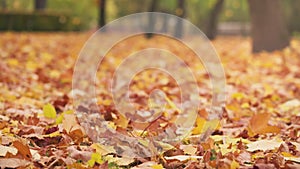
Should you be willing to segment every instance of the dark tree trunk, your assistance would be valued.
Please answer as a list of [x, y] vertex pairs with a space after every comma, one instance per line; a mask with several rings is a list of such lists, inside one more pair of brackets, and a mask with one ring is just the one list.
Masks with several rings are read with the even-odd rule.
[[253, 47], [252, 52], [268, 51], [272, 51], [281, 49], [289, 45], [289, 31], [288, 33], [287, 25], [284, 20], [280, 5], [280, 0], [248, 0], [250, 11], [252, 30]]
[[[98, 25], [100, 28], [104, 26], [105, 26], [106, 22], [106, 0], [100, 0], [99, 5], [99, 16]], [[105, 31], [105, 29], [102, 29], [102, 31]]]
[[[154, 15], [151, 13], [149, 15], [148, 26], [147, 30], [150, 32], [154, 31], [155, 21]], [[151, 7], [150, 5], [149, 12], [154, 12], [155, 12], [157, 7], [157, 0], [152, 0], [151, 3]], [[153, 37], [153, 34], [151, 33], [147, 33], [145, 34], [146, 38], [148, 38], [149, 39]]]
[[4, 11], [7, 7], [6, 4], [6, 0], [1, 0], [1, 7]]
[[289, 31], [292, 32], [296, 31], [299, 32], [300, 30], [300, 24], [299, 20], [300, 16], [300, 1], [298, 0], [291, 0], [286, 2], [290, 3], [289, 4], [290, 15], [288, 19], [289, 23]]
[[44, 10], [46, 8], [47, 0], [35, 0], [35, 10]]
[[182, 19], [180, 19], [185, 17], [185, 5], [184, 0], [177, 0], [178, 5], [177, 3], [176, 15], [181, 18], [178, 18], [175, 31], [175, 35], [174, 36], [178, 38], [181, 38], [183, 35], [183, 26]]
[[223, 8], [224, 2], [224, 0], [217, 0], [217, 1], [210, 13], [209, 17], [209, 21], [208, 19], [206, 29], [206, 34], [209, 39], [214, 39], [216, 37], [217, 33], [217, 25], [219, 16]]

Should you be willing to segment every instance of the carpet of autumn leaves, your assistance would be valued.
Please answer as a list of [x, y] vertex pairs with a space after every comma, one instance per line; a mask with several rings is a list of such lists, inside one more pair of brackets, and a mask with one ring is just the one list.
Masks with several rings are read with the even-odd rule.
[[[155, 37], [148, 41], [142, 36], [133, 37], [116, 45], [109, 54], [98, 74], [97, 94], [99, 98], [96, 106], [98, 111], [82, 106], [80, 110], [91, 111], [102, 114], [112, 127], [127, 133], [131, 128], [141, 128], [142, 133], [149, 133], [159, 128], [161, 124], [169, 122], [164, 119], [156, 120], [157, 124], [145, 125], [137, 124], [123, 117], [115, 110], [107, 89], [110, 77], [113, 73], [114, 67], [119, 64], [123, 57], [133, 51], [138, 50], [150, 45], [160, 45], [182, 57], [187, 64], [193, 69], [201, 89], [199, 94], [203, 102], [194, 128], [190, 135], [178, 145], [168, 145], [154, 157], [133, 159], [116, 155], [116, 150], [92, 141], [86, 134], [84, 129], [77, 120], [72, 102], [71, 90], [73, 68], [78, 54], [83, 45], [91, 34], [87, 33], [0, 33], [0, 40], [0, 141], [0, 168], [137, 168], [149, 169], [175, 168], [300, 168], [300, 40], [293, 39], [289, 48], [271, 53], [264, 52], [256, 54], [251, 54], [251, 39], [244, 37], [218, 37], [213, 43], [222, 61], [226, 73], [227, 89], [227, 102], [220, 125], [206, 141], [202, 142], [197, 139], [208, 122], [203, 118], [207, 115], [206, 106], [210, 103], [211, 95], [208, 76], [204, 68], [193, 60], [193, 53], [175, 42], [169, 42], [163, 37]], [[143, 107], [152, 89], [159, 88], [163, 89], [170, 100], [176, 103], [180, 101], [177, 87], [174, 81], [170, 76], [153, 70], [140, 73], [133, 80], [131, 87], [133, 101]], [[130, 131], [134, 136], [139, 131]], [[171, 104], [168, 109], [175, 109]]]

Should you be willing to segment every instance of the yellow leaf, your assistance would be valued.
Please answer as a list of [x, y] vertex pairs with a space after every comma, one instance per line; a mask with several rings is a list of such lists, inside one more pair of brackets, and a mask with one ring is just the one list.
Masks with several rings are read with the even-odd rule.
[[32, 61], [27, 61], [26, 64], [26, 69], [31, 71], [35, 71], [38, 67], [38, 64]]
[[115, 148], [114, 150], [113, 146], [105, 146], [98, 143], [93, 143], [90, 147], [96, 150], [97, 153], [104, 155], [112, 153], [116, 153]]
[[55, 132], [49, 134], [49, 137], [55, 137], [60, 136], [60, 132], [59, 131], [55, 131]]
[[220, 123], [218, 119], [210, 120], [212, 121], [207, 121], [203, 118], [201, 117], [197, 117], [196, 122], [196, 127], [193, 129], [192, 134], [196, 135], [199, 134], [203, 133], [210, 129], [211, 130], [213, 130], [220, 126]]
[[144, 146], [147, 147], [149, 146], [149, 141], [144, 139], [138, 139], [138, 142]]
[[109, 121], [107, 125], [107, 127], [115, 130], [117, 128], [114, 123], [114, 122]]
[[118, 114], [118, 118], [114, 120], [114, 121], [116, 125], [117, 126], [118, 126], [125, 129], [126, 128], [127, 128], [129, 121], [128, 119], [121, 114]]
[[241, 105], [241, 107], [247, 109], [245, 108], [250, 108], [250, 106], [248, 102], [244, 103]]
[[108, 106], [112, 104], [112, 100], [107, 99], [105, 100], [104, 100], [98, 103]]
[[59, 114], [61, 115], [57, 116], [56, 120], [56, 124], [61, 124], [63, 120], [63, 114]]
[[201, 117], [197, 117], [196, 122], [196, 127], [193, 129], [192, 134], [196, 135], [202, 133], [202, 130], [205, 124], [206, 120], [205, 119]]
[[60, 76], [60, 72], [57, 70], [51, 70], [49, 76], [52, 78], [59, 78]]
[[239, 168], [239, 163], [234, 160], [233, 160], [230, 166], [231, 169], [235, 169]]
[[52, 60], [53, 56], [51, 54], [47, 53], [41, 53], [41, 57], [44, 62], [47, 63], [48, 63]]
[[208, 129], [213, 130], [220, 128], [220, 123], [219, 119], [212, 119], [214, 120], [206, 121], [206, 122], [202, 131], [203, 132], [207, 131]]
[[56, 111], [54, 107], [53, 105], [52, 107], [52, 105], [48, 103], [49, 104], [44, 105], [43, 110], [44, 116], [47, 118], [52, 118], [52, 119], [56, 118]]
[[160, 164], [156, 164], [151, 166], [153, 167], [151, 168], [156, 169], [163, 169], [163, 166]]
[[63, 121], [65, 113], [66, 114], [71, 114], [74, 112], [70, 110], [69, 110], [67, 111], [66, 111], [62, 113], [58, 116], [57, 116], [56, 120], [56, 124], [61, 124]]
[[288, 152], [281, 152], [281, 154], [285, 157], [293, 157], [293, 155]]
[[235, 99], [239, 100], [245, 97], [246, 96], [242, 93], [234, 93], [233, 95], [232, 93], [232, 98]]
[[272, 95], [274, 92], [273, 88], [271, 88], [273, 87], [267, 84], [264, 84], [265, 95]]
[[7, 64], [10, 66], [18, 66], [19, 65], [19, 61], [16, 59], [10, 58], [12, 59], [8, 59], [7, 62]]
[[97, 161], [98, 164], [103, 164], [104, 162], [101, 155], [98, 153], [92, 153], [91, 158], [87, 163], [90, 167], [93, 167]]

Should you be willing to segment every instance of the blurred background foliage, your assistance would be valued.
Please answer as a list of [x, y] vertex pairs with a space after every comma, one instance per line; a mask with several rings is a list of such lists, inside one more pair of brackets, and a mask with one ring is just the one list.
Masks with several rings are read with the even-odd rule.
[[[98, 19], [99, 3], [100, 0], [86, 0], [82, 1], [76, 0], [46, 0], [47, 4], [44, 10], [40, 11], [36, 11], [34, 6], [35, 0], [1, 0], [0, 17], [0, 30], [48, 30], [76, 31], [97, 28]], [[106, 23], [115, 19], [132, 13], [149, 11], [149, 9], [153, 0], [106, 0]], [[219, 23], [238, 23], [241, 25], [245, 25], [249, 23], [249, 12], [247, 0], [225, 0], [223, 9], [219, 17]], [[190, 0], [185, 2], [186, 18], [203, 30], [207, 20], [207, 19], [217, 0]], [[291, 32], [295, 32], [300, 30], [299, 14], [300, 8], [300, 0], [286, 0], [281, 2], [284, 7], [284, 13]], [[172, 14], [176, 14], [177, 4], [177, 0], [158, 0], [157, 3], [156, 11], [160, 12], [164, 12]]]
[[[44, 12], [48, 15], [61, 14], [61, 22], [66, 22], [64, 18], [68, 18], [74, 27], [69, 29], [82, 30], [93, 28], [97, 26], [99, 0], [86, 0], [82, 1], [72, 0], [48, 0], [46, 8]], [[138, 12], [144, 12], [148, 10], [152, 0], [107, 0], [106, 11], [107, 20], [108, 22], [119, 17]], [[186, 17], [192, 22], [199, 27], [203, 27], [210, 10], [212, 9], [216, 0], [191, 0], [186, 2]], [[247, 8], [247, 2], [244, 0], [240, 1], [234, 0], [225, 0], [225, 9], [220, 18], [221, 21], [239, 21], [243, 22], [249, 20]], [[34, 12], [34, 0], [6, 0], [6, 9], [1, 8], [1, 16], [8, 13], [29, 15], [29, 12]], [[158, 0], [157, 11], [175, 14], [177, 4], [177, 0], [164, 0], [159, 2]], [[52, 28], [54, 26], [48, 25]], [[51, 24], [57, 24], [56, 22]]]

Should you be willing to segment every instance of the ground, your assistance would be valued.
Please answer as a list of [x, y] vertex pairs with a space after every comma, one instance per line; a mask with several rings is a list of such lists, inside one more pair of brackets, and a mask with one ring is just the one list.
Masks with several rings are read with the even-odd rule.
[[[156, 169], [165, 168], [300, 168], [300, 52], [300, 40], [293, 39], [289, 48], [279, 51], [268, 53], [251, 54], [251, 39], [247, 37], [219, 37], [212, 42], [220, 56], [226, 75], [226, 87], [227, 97], [226, 104], [223, 108], [222, 119], [214, 122], [207, 121], [207, 108], [211, 100], [211, 92], [208, 74], [202, 66], [193, 59], [194, 54], [184, 47], [176, 42], [169, 42], [163, 37], [158, 37], [148, 40], [141, 36], [134, 37], [118, 44], [111, 51], [98, 72], [97, 91], [97, 102], [91, 106], [81, 105], [79, 110], [74, 108], [71, 92], [72, 88], [72, 77], [74, 65], [79, 52], [91, 33], [8, 33], [0, 33], [0, 73], [0, 133], [1, 137], [0, 146], [0, 168], [7, 168], [123, 168], [152, 168]], [[175, 81], [168, 75], [155, 70], [151, 70], [138, 74], [133, 80], [130, 87], [132, 100], [136, 105], [140, 105], [139, 109], [147, 110], [145, 106], [152, 89], [159, 88], [166, 92], [167, 108], [163, 114], [151, 122], [145, 123], [138, 123], [126, 118], [115, 109], [111, 96], [107, 90], [109, 82], [115, 68], [129, 52], [139, 50], [150, 45], [155, 46], [161, 46], [180, 56], [194, 71], [200, 88], [201, 106], [193, 129], [180, 143], [160, 145], [161, 149], [155, 152], [152, 157], [134, 158], [119, 156], [116, 146], [121, 146], [130, 151], [130, 145], [121, 143], [115, 146], [106, 146], [91, 138], [87, 127], [93, 127], [92, 123], [84, 127], [77, 119], [76, 113], [80, 111], [101, 115], [111, 128], [128, 136], [150, 138], [170, 126], [174, 120], [169, 116], [176, 112], [180, 94]], [[218, 126], [213, 133], [204, 140], [198, 138], [205, 132], [205, 126], [214, 123]], [[152, 142], [141, 142], [149, 146]]]

